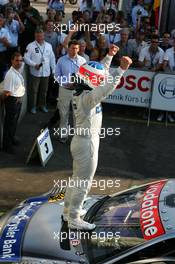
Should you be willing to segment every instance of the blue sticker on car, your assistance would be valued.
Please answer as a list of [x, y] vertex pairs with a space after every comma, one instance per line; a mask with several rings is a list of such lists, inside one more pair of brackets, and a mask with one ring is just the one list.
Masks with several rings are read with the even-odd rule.
[[32, 217], [41, 206], [41, 205], [47, 201], [48, 201], [48, 197], [38, 197], [37, 201], [32, 201], [29, 199], [21, 206], [17, 208], [13, 211], [6, 224], [0, 236], [0, 262], [13, 262], [20, 261], [21, 259], [21, 247], [23, 239], [24, 234], [27, 226], [29, 222]]

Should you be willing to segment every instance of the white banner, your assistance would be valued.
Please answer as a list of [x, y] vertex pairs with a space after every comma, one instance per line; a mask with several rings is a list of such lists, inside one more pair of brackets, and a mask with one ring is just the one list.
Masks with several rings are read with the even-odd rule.
[[115, 104], [127, 105], [139, 107], [149, 107], [151, 96], [151, 85], [153, 77], [156, 74], [153, 72], [138, 70], [128, 70], [124, 75], [122, 78], [120, 83], [116, 88], [116, 89], [111, 96], [110, 94], [107, 99], [104, 102]]
[[166, 74], [160, 73], [162, 74], [157, 74], [154, 79], [153, 86], [152, 98], [151, 103], [151, 108], [153, 109], [169, 111], [175, 111], [175, 75], [171, 74]]

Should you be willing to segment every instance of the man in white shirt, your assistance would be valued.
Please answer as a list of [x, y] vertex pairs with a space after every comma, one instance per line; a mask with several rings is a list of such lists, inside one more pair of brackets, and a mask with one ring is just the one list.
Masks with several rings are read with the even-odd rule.
[[23, 97], [25, 93], [24, 80], [22, 75], [23, 67], [23, 61], [22, 56], [19, 52], [15, 52], [12, 56], [12, 65], [11, 67], [6, 74], [4, 81], [3, 96], [6, 114], [5, 115], [4, 125], [3, 144], [3, 150], [8, 153], [13, 154], [14, 152], [13, 146], [18, 144], [18, 142], [15, 137], [16, 129], [19, 116], [21, 108], [22, 101], [22, 97]]
[[138, 0], [137, 3], [136, 7], [135, 5], [134, 8], [132, 10], [132, 22], [135, 29], [137, 25], [137, 23], [141, 17], [146, 17], [148, 16], [148, 12], [145, 10], [143, 4], [144, 6], [144, 0]]
[[164, 62], [163, 66], [164, 70], [167, 70], [172, 72], [175, 73], [175, 34], [173, 37], [173, 47], [166, 50], [165, 54], [164, 55]]
[[53, 75], [55, 72], [55, 57], [51, 44], [45, 41], [44, 38], [44, 32], [43, 30], [38, 28], [35, 33], [35, 41], [31, 43], [27, 46], [26, 51], [24, 57], [25, 63], [29, 65], [30, 66], [31, 82], [31, 103], [30, 107], [31, 107], [30, 111], [32, 114], [36, 114], [37, 110], [36, 111], [37, 103], [37, 97], [38, 99], [38, 107], [39, 105], [41, 111], [45, 113], [49, 112], [46, 106], [46, 98], [48, 87], [48, 83], [49, 77], [51, 74], [50, 67]]
[[161, 70], [163, 65], [164, 51], [158, 46], [159, 44], [159, 37], [156, 35], [152, 35], [151, 42], [152, 43], [148, 46], [142, 49], [139, 55], [139, 67], [143, 67], [152, 71], [157, 71]]

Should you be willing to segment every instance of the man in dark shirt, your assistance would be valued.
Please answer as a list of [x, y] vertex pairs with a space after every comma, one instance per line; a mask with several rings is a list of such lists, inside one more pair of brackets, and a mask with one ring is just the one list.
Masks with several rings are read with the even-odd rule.
[[30, 5], [30, 1], [28, 0], [26, 0], [22, 2], [22, 10], [20, 14], [19, 15], [25, 27], [25, 31], [21, 34], [20, 33], [19, 45], [21, 49], [22, 54], [24, 54], [26, 47], [30, 42], [34, 41], [34, 35], [36, 28], [36, 27], [40, 25], [42, 21], [42, 19], [37, 9], [36, 9], [31, 6]]

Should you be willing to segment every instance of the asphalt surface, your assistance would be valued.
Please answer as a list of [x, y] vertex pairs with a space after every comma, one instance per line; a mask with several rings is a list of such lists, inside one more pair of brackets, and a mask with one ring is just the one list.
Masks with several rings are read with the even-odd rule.
[[[174, 162], [175, 151], [173, 142], [175, 126], [173, 124], [166, 127], [164, 123], [151, 122], [150, 127], [147, 127], [147, 122], [143, 120], [139, 117], [140, 109], [104, 104], [104, 109], [103, 128], [120, 128], [120, 136], [107, 136], [101, 139], [99, 154], [99, 162], [95, 178], [98, 181], [104, 179], [120, 180], [120, 188], [112, 187], [108, 188], [100, 187], [100, 184], [93, 188], [91, 193], [108, 194], [114, 193], [135, 185], [162, 178], [170, 178], [175, 177]], [[54, 135], [54, 129], [50, 130], [51, 138], [54, 150], [54, 154], [49, 161], [45, 168], [43, 168], [39, 159], [32, 160], [27, 166], [26, 161], [31, 148], [43, 125], [52, 116], [54, 109], [50, 109], [50, 113], [46, 114], [39, 112], [35, 115], [27, 113], [21, 122], [18, 127], [17, 135], [21, 140], [21, 145], [16, 148], [16, 155], [12, 155], [0, 152], [0, 201], [1, 211], [5, 208], [10, 207], [29, 196], [36, 195], [46, 192], [54, 186], [58, 180], [64, 179], [68, 180], [72, 173], [72, 160], [70, 152], [70, 141], [65, 144], [61, 144], [58, 140], [58, 137]], [[56, 124], [55, 128], [59, 127]]]

